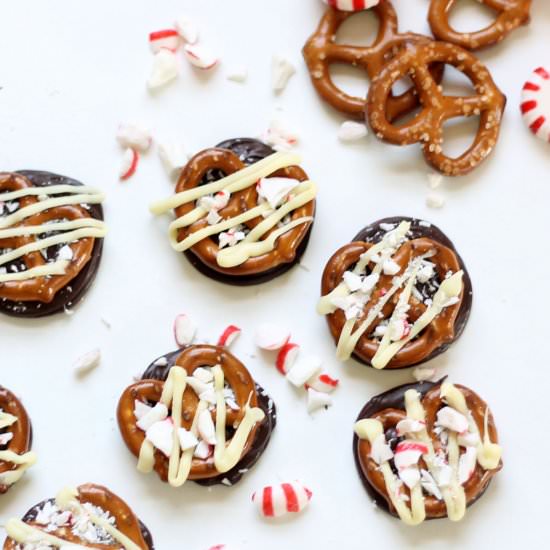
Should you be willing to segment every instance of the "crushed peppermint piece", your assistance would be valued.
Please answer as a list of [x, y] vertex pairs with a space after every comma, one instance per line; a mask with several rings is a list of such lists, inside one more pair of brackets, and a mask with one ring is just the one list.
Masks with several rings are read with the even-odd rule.
[[318, 357], [309, 356], [297, 361], [286, 375], [287, 380], [293, 385], [297, 387], [301, 387], [309, 380], [321, 372], [322, 368], [322, 362]]
[[86, 353], [77, 359], [73, 366], [76, 375], [80, 377], [80, 376], [84, 376], [89, 373], [93, 370], [98, 367], [101, 361], [101, 352], [99, 348], [96, 348]]
[[277, 356], [276, 361], [276, 368], [281, 374], [286, 375], [294, 364], [298, 356], [300, 350], [300, 346], [295, 343], [287, 342], [280, 350]]
[[185, 451], [196, 448], [199, 443], [198, 439], [196, 437], [193, 433], [189, 431], [184, 428], [178, 428], [178, 437], [180, 444], [182, 450]]
[[158, 144], [158, 154], [166, 171], [171, 178], [177, 177], [188, 162], [189, 158], [186, 148], [181, 142], [164, 142]]
[[311, 388], [319, 392], [328, 393], [333, 392], [339, 384], [339, 380], [334, 378], [327, 373], [324, 372], [313, 377], [307, 381], [305, 387], [307, 388]]
[[204, 410], [199, 414], [198, 425], [198, 431], [200, 435], [201, 439], [210, 445], [215, 445], [217, 440], [216, 439], [216, 430], [211, 414], [208, 410]]
[[177, 58], [175, 54], [169, 50], [165, 49], [161, 49], [154, 57], [150, 76], [147, 82], [149, 90], [155, 91], [165, 86], [175, 80], [179, 75], [179, 66]]
[[243, 83], [247, 81], [248, 75], [248, 70], [245, 66], [240, 65], [231, 67], [227, 70], [226, 77], [229, 80], [238, 83]]
[[341, 125], [338, 132], [338, 139], [342, 142], [350, 142], [357, 141], [367, 136], [368, 132], [367, 128], [365, 124], [354, 121], [344, 121]]
[[428, 367], [422, 366], [424, 367], [416, 367], [413, 371], [413, 375], [414, 379], [420, 382], [427, 381], [434, 381], [438, 378], [438, 374], [437, 369], [432, 367]]
[[437, 209], [441, 208], [445, 205], [445, 201], [444, 197], [440, 194], [436, 193], [430, 193], [426, 198], [426, 205], [430, 208]]
[[194, 451], [194, 457], [201, 459], [206, 459], [210, 456], [211, 452], [211, 447], [206, 441], [202, 440], [200, 440]]
[[146, 439], [156, 448], [163, 453], [166, 457], [170, 457], [171, 452], [173, 445], [173, 436], [174, 426], [171, 418], [166, 418], [166, 419], [156, 422], [149, 427], [146, 432]]
[[419, 460], [422, 455], [428, 453], [428, 448], [426, 444], [420, 442], [406, 440], [398, 443], [395, 452], [394, 462], [398, 471], [402, 469], [417, 465]]
[[277, 151], [289, 151], [298, 143], [299, 139], [297, 131], [290, 127], [287, 121], [279, 116], [272, 119], [268, 128], [261, 137], [262, 141], [271, 146]]
[[192, 20], [184, 15], [177, 18], [175, 22], [175, 27], [179, 35], [186, 43], [190, 44], [194, 44], [198, 41], [199, 35], [198, 29]]
[[435, 480], [431, 474], [427, 470], [423, 469], [421, 471], [421, 484], [423, 489], [429, 494], [440, 500], [444, 499], [443, 498], [442, 494]]
[[267, 177], [261, 179], [257, 185], [257, 191], [259, 196], [268, 202], [271, 208], [275, 209], [287, 199], [292, 190], [296, 188], [300, 183], [298, 180], [284, 177]]
[[379, 465], [380, 465], [390, 460], [394, 457], [394, 454], [390, 447], [386, 441], [385, 435], [383, 433], [378, 435], [378, 436], [372, 443], [369, 456]]
[[218, 340], [217, 345], [222, 346], [228, 347], [239, 337], [241, 333], [241, 329], [234, 325], [229, 325], [223, 332]]
[[448, 429], [460, 434], [467, 432], [469, 424], [466, 417], [455, 409], [449, 406], [441, 408], [437, 413], [437, 417], [436, 426], [440, 426]]
[[474, 447], [467, 447], [464, 453], [460, 455], [459, 462], [459, 470], [458, 475], [460, 484], [464, 484], [470, 479], [474, 472], [476, 467], [477, 461], [477, 449]]
[[178, 33], [175, 29], [165, 29], [149, 33], [149, 42], [152, 53], [156, 54], [162, 49], [166, 49], [170, 51], [175, 52], [179, 47], [181, 43]]
[[140, 157], [139, 153], [136, 149], [128, 148], [124, 151], [119, 172], [119, 179], [123, 181], [127, 180], [133, 176], [136, 172]]
[[425, 428], [426, 424], [425, 422], [409, 418], [407, 418], [397, 423], [396, 428], [398, 436], [403, 436], [409, 433], [416, 433], [421, 431]]
[[142, 416], [138, 420], [136, 424], [139, 429], [146, 432], [154, 424], [158, 422], [164, 421], [168, 416], [168, 410], [166, 406], [162, 403], [158, 403], [148, 411]]
[[293, 63], [283, 56], [275, 55], [272, 60], [272, 87], [275, 92], [278, 93], [282, 92], [286, 87], [290, 78], [296, 73], [296, 69]]
[[219, 61], [218, 57], [208, 49], [201, 45], [191, 44], [186, 44], [183, 49], [184, 54], [186, 58], [193, 66], [202, 70], [208, 70], [212, 69], [218, 65]]
[[194, 340], [197, 329], [197, 327], [193, 321], [185, 314], [180, 314], [175, 318], [173, 329], [176, 342], [179, 347], [184, 347], [191, 344]]
[[320, 409], [325, 408], [325, 409], [333, 405], [333, 399], [329, 394], [325, 392], [321, 392], [309, 387], [307, 391], [307, 408], [309, 415]]
[[152, 143], [152, 136], [150, 131], [145, 127], [136, 123], [124, 123], [119, 125], [116, 135], [116, 138], [121, 147], [125, 149], [130, 148], [144, 153], [149, 149]]
[[435, 189], [439, 187], [440, 187], [443, 182], [443, 177], [441, 174], [437, 173], [428, 173], [427, 176], [428, 181], [428, 185], [431, 189]]
[[286, 328], [270, 323], [264, 323], [257, 328], [255, 336], [255, 343], [261, 349], [273, 351], [278, 350], [284, 346], [290, 339], [291, 334]]

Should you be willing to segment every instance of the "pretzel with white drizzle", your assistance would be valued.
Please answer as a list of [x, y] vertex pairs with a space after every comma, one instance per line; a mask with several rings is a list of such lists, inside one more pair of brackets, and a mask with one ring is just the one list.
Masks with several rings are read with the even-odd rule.
[[[369, 89], [366, 113], [367, 120], [376, 136], [385, 142], [400, 146], [420, 143], [426, 160], [432, 167], [447, 176], [465, 175], [473, 170], [487, 158], [493, 150], [498, 140], [506, 99], [494, 82], [487, 68], [471, 53], [455, 45], [442, 42], [433, 42], [414, 46], [397, 54], [382, 70]], [[415, 86], [422, 109], [412, 120], [399, 126], [394, 125], [386, 114], [392, 88], [399, 79], [409, 75]], [[443, 153], [443, 124], [452, 118], [479, 116], [480, 122], [473, 144], [460, 156], [452, 158]], [[477, 94], [470, 96], [446, 96], [428, 69], [434, 63], [451, 64], [470, 79]]]

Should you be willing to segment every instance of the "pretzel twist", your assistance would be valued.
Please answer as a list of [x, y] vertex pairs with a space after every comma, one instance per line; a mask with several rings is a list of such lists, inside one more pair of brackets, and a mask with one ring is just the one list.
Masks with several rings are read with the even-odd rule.
[[[0, 298], [16, 301], [39, 301], [45, 303], [49, 303], [53, 301], [57, 292], [66, 286], [81, 272], [91, 259], [95, 242], [95, 238], [83, 238], [69, 244], [74, 258], [66, 268], [64, 274], [47, 277], [35, 277], [30, 279], [0, 283]], [[51, 221], [63, 219], [74, 220], [91, 217], [90, 213], [78, 205], [67, 205], [51, 208], [27, 218], [17, 226], [37, 226]], [[27, 178], [17, 174], [0, 174], [0, 192], [8, 192], [33, 187], [32, 183]], [[14, 249], [38, 241], [38, 235], [25, 235], [0, 239], [0, 249]], [[21, 259], [28, 270], [46, 265], [46, 261], [39, 250], [24, 255]], [[32, 194], [19, 199], [20, 209], [39, 202], [38, 198]], [[47, 195], [47, 186], [43, 192]]]
[[[385, 64], [399, 51], [411, 45], [430, 41], [428, 37], [412, 33], [399, 33], [397, 15], [390, 0], [382, 0], [379, 4], [371, 9], [377, 18], [379, 25], [377, 35], [372, 45], [363, 47], [340, 44], [336, 43], [336, 35], [340, 26], [355, 13], [328, 8], [317, 29], [304, 46], [303, 54], [311, 76], [312, 83], [321, 97], [333, 107], [343, 113], [359, 120], [363, 119], [366, 102], [365, 97], [353, 97], [336, 86], [330, 75], [330, 65], [335, 64], [351, 65], [363, 69], [371, 80], [377, 76]], [[387, 119], [394, 120], [418, 106], [417, 92], [415, 88], [411, 88], [400, 95], [389, 95], [386, 107]], [[442, 66], [433, 68], [434, 78], [439, 81], [442, 75]]]
[[469, 50], [478, 50], [498, 43], [508, 36], [512, 31], [521, 26], [529, 23], [530, 17], [531, 0], [478, 0], [483, 4], [496, 11], [498, 15], [493, 23], [485, 28], [475, 32], [459, 32], [453, 29], [449, 21], [450, 12], [456, 4], [458, 0], [431, 0], [428, 19], [433, 34], [439, 40], [452, 43]]
[[[388, 494], [384, 478], [377, 463], [370, 457], [371, 445], [367, 440], [361, 439], [358, 443], [358, 457], [361, 468], [371, 486], [387, 501], [390, 511], [396, 513]], [[491, 443], [498, 443], [498, 435], [493, 417], [486, 403], [474, 392], [470, 389], [460, 385], [454, 385], [464, 396], [482, 438], [485, 436], [485, 414], [488, 413], [488, 430]], [[440, 395], [441, 386], [437, 384], [420, 400], [426, 413], [426, 428], [434, 447], [435, 452], [442, 448], [442, 443], [434, 431], [438, 411], [446, 405]], [[500, 469], [487, 470], [477, 463], [474, 472], [468, 481], [463, 485], [466, 497], [466, 504], [470, 505], [480, 497], [486, 489], [492, 478]], [[393, 408], [387, 408], [376, 413], [372, 418], [382, 422], [384, 432], [395, 430], [397, 423], [407, 417], [406, 411]], [[448, 516], [445, 502], [430, 495], [425, 495], [424, 499], [427, 518], [440, 518]], [[421, 458], [421, 467], [426, 468], [425, 462]]]
[[[243, 364], [229, 352], [220, 347], [205, 345], [196, 345], [185, 349], [177, 359], [175, 365], [182, 367], [190, 377], [198, 367], [211, 367], [219, 365], [223, 371], [225, 380], [234, 393], [236, 403], [239, 407], [238, 411], [226, 407], [226, 427], [231, 429], [239, 424], [244, 417], [246, 406], [254, 407], [258, 406], [258, 397], [254, 380]], [[123, 439], [131, 452], [138, 457], [146, 434], [138, 428], [134, 412], [135, 400], [152, 403], [159, 403], [165, 382], [157, 380], [142, 380], [128, 387], [121, 396], [118, 407], [118, 421]], [[190, 431], [200, 399], [191, 387], [187, 386], [183, 395], [182, 414], [182, 427]], [[203, 459], [194, 457], [188, 479], [197, 480], [215, 477], [219, 474], [215, 467], [213, 457]], [[168, 481], [169, 459], [159, 451], [155, 451], [155, 469], [163, 481]], [[252, 446], [259, 424], [256, 424], [249, 435], [241, 456], [245, 456]], [[214, 423], [216, 420], [216, 410], [211, 412]]]
[[[494, 82], [487, 68], [472, 54], [455, 45], [441, 42], [434, 42], [416, 46], [401, 52], [383, 68], [379, 76], [371, 85], [368, 96], [367, 120], [379, 139], [397, 145], [421, 143], [426, 160], [433, 168], [449, 176], [463, 175], [470, 172], [486, 159], [495, 147], [499, 135], [506, 99]], [[399, 126], [393, 125], [385, 113], [392, 87], [399, 79], [409, 75], [417, 90], [422, 109], [411, 121]], [[443, 126], [446, 121], [458, 117], [475, 116], [480, 116], [479, 128], [472, 145], [460, 157], [452, 158], [442, 153]], [[445, 96], [428, 69], [432, 63], [450, 64], [469, 77], [477, 94], [470, 96]]]

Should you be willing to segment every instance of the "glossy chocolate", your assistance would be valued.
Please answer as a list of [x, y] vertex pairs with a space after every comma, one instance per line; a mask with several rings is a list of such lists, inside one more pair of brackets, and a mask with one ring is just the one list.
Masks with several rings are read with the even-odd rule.
[[[37, 301], [14, 301], [4, 298], [0, 298], [0, 311], [11, 316], [25, 318], [36, 318], [50, 315], [70, 309], [80, 302], [93, 282], [97, 273], [101, 259], [103, 244], [103, 239], [97, 238], [95, 240], [90, 260], [76, 276], [66, 285], [56, 293], [54, 299], [49, 303]], [[83, 184], [74, 179], [44, 171], [22, 170], [16, 173], [25, 177], [36, 187], [45, 187], [63, 184], [77, 186], [82, 186]], [[103, 207], [99, 204], [87, 205], [87, 210], [94, 219], [103, 220]], [[60, 245], [47, 249], [48, 257], [55, 257]], [[18, 259], [11, 263], [19, 263]]]

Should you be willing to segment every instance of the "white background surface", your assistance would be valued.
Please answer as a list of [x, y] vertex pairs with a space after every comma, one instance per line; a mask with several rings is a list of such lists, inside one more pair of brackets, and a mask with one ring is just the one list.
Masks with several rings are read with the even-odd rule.
[[[27, 321], [0, 317], [0, 382], [21, 396], [32, 418], [39, 461], [21, 483], [0, 499], [0, 524], [66, 485], [91, 481], [105, 484], [126, 499], [151, 530], [158, 549], [205, 550], [214, 544], [227, 543], [236, 549], [341, 548], [476, 548], [524, 545], [542, 549], [547, 525], [548, 390], [550, 382], [547, 347], [548, 335], [547, 254], [550, 148], [527, 133], [518, 114], [520, 88], [532, 69], [548, 62], [550, 3], [534, 1], [532, 24], [482, 56], [509, 99], [500, 142], [492, 158], [469, 177], [445, 183], [446, 206], [438, 212], [425, 208], [427, 170], [416, 147], [401, 149], [379, 143], [372, 137], [351, 146], [340, 145], [335, 135], [342, 118], [317, 100], [299, 52], [323, 12], [319, 0], [154, 1], [130, 0], [88, 2], [20, 0], [0, 4], [0, 169], [9, 171], [24, 168], [49, 170], [74, 177], [109, 193], [105, 209], [110, 229], [97, 282], [74, 315]], [[471, 273], [475, 295], [471, 320], [461, 340], [433, 364], [483, 395], [494, 411], [504, 448], [505, 469], [460, 525], [442, 519], [411, 529], [372, 507], [355, 472], [351, 450], [352, 424], [362, 405], [374, 394], [412, 379], [410, 371], [379, 373], [353, 363], [338, 365], [325, 321], [314, 313], [321, 273], [328, 257], [368, 222], [396, 213], [424, 217], [440, 226], [455, 242]], [[276, 105], [284, 106], [288, 119], [301, 130], [303, 165], [319, 186], [318, 215], [304, 263], [310, 271], [299, 268], [264, 286], [248, 288], [229, 288], [202, 276], [168, 246], [165, 232], [169, 219], [152, 220], [147, 207], [151, 201], [171, 194], [172, 188], [154, 151], [144, 159], [135, 178], [122, 185], [116, 179], [121, 153], [113, 139], [118, 122], [143, 120], [161, 137], [184, 139], [192, 153], [229, 137], [257, 135], [265, 128]], [[125, 449], [113, 416], [120, 393], [153, 358], [174, 348], [171, 323], [179, 312], [187, 312], [201, 325], [200, 338], [213, 340], [231, 322], [245, 329], [233, 350], [273, 396], [279, 408], [279, 424], [269, 448], [255, 469], [237, 487], [206, 489], [190, 483], [179, 491], [136, 471], [136, 459]], [[254, 325], [267, 319], [287, 324], [305, 351], [320, 354], [343, 380], [333, 409], [308, 417], [304, 397], [293, 391], [263, 357], [252, 358]], [[182, 12], [191, 15], [201, 27], [204, 40], [222, 53], [222, 66], [212, 75], [199, 74], [182, 62], [182, 79], [153, 98], [144, 90], [150, 62], [147, 32], [168, 26]], [[316, 493], [307, 513], [278, 525], [260, 520], [249, 500], [252, 491], [271, 481], [303, 479]], [[295, 60], [299, 71], [280, 98], [273, 97], [269, 84], [271, 54], [281, 52]], [[426, 0], [395, 0], [403, 29], [426, 31]], [[102, 366], [83, 382], [75, 380], [70, 366], [78, 356], [99, 345], [104, 355]], [[225, 80], [226, 66], [243, 63], [251, 73], [245, 86]], [[469, 1], [461, 22], [472, 30], [480, 20]], [[101, 316], [113, 323], [110, 331], [100, 322]]]

